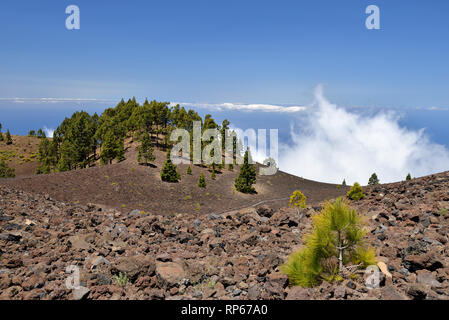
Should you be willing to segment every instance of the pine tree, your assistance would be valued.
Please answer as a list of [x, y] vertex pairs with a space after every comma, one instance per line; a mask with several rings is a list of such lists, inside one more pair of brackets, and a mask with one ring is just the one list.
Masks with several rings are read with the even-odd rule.
[[[72, 116], [68, 121], [68, 125], [64, 139], [68, 139], [73, 146], [75, 152], [74, 157], [77, 164], [82, 168], [86, 167], [89, 163], [89, 157], [93, 150], [93, 146], [95, 142], [94, 137], [97, 126], [95, 118], [91, 117], [86, 111], [82, 111], [80, 112], [75, 112]], [[115, 135], [114, 137], [117, 143], [119, 142], [121, 136]]]
[[112, 133], [113, 132], [108, 131], [106, 134], [105, 139], [103, 142], [103, 144], [100, 156], [101, 162], [104, 164], [111, 164], [116, 155], [116, 140]]
[[56, 170], [59, 172], [63, 172], [71, 170], [70, 167], [70, 165], [66, 158], [60, 158], [56, 166]]
[[347, 186], [346, 180], [344, 179], [342, 183], [342, 186]]
[[364, 196], [363, 190], [359, 183], [355, 182], [353, 186], [350, 189], [347, 194], [350, 199], [355, 200], [359, 200], [365, 197]]
[[9, 129], [8, 129], [5, 136], [6, 144], [9, 145], [13, 144], [13, 142]]
[[125, 159], [125, 158], [124, 139], [122, 138], [118, 140], [116, 151], [116, 155], [115, 159], [119, 162], [124, 161]]
[[[290, 196], [289, 205], [289, 206], [295, 208], [299, 216], [299, 210], [300, 208], [303, 209], [307, 207], [306, 202], [306, 198], [304, 194], [298, 190], [297, 190], [293, 192], [294, 193]], [[302, 218], [302, 215], [299, 217]]]
[[2, 131], [2, 125], [0, 122], [0, 141], [4, 141], [4, 139], [1, 129]]
[[28, 134], [29, 137], [33, 137], [37, 135], [36, 134], [35, 130], [30, 130]]
[[320, 213], [312, 217], [313, 230], [304, 236], [304, 247], [291, 254], [287, 262], [281, 266], [281, 271], [289, 276], [289, 282], [293, 285], [299, 285], [305, 287], [312, 287], [318, 285], [324, 280], [329, 282], [342, 280], [342, 275], [346, 265], [350, 264], [359, 268], [363, 268], [376, 263], [375, 255], [375, 251], [368, 243], [366, 239], [367, 232], [364, 227], [363, 217], [350, 207], [346, 201], [341, 198], [337, 198], [336, 200], [326, 203]]
[[44, 137], [39, 144], [38, 155], [39, 166], [37, 167], [36, 172], [38, 174], [49, 174], [56, 164], [57, 157], [55, 145], [51, 141]]
[[151, 141], [150, 137], [148, 133], [145, 133], [143, 136], [141, 146], [139, 147], [138, 156], [138, 162], [148, 164], [146, 163], [151, 162], [155, 160], [155, 158], [153, 154], [153, 149], [151, 145]]
[[42, 138], [40, 139], [45, 138], [46, 138], [45, 132], [41, 129], [38, 129], [37, 134], [37, 138]]
[[410, 173], [408, 173], [408, 175], [406, 177], [406, 181], [410, 181], [412, 178]]
[[60, 150], [60, 157], [56, 166], [57, 171], [61, 172], [68, 171], [72, 169], [75, 164], [76, 167], [76, 162], [73, 156], [75, 153], [73, 146], [68, 140], [64, 140], [61, 145]]
[[222, 145], [222, 149], [225, 150], [225, 145], [227, 136], [226, 135], [226, 130], [230, 130], [229, 129], [230, 122], [226, 119], [224, 121], [223, 119], [222, 125], [220, 131]]
[[205, 177], [203, 173], [201, 173], [201, 175], [199, 177], [198, 183], [198, 187], [202, 188], [206, 188], [206, 182]]
[[192, 170], [190, 166], [191, 165], [189, 165], [186, 172], [189, 176], [190, 175], [192, 174]]
[[249, 163], [250, 153], [248, 148], [244, 156], [244, 164], [240, 167], [240, 171], [239, 176], [235, 180], [235, 187], [237, 191], [244, 193], [253, 193], [256, 191], [252, 185], [256, 183], [256, 173], [255, 166]]
[[167, 151], [167, 157], [165, 162], [161, 171], [161, 177], [162, 181], [169, 182], [178, 182], [180, 179], [180, 174], [178, 173], [176, 165], [173, 164], [170, 158], [170, 151], [171, 150]]
[[103, 143], [103, 147], [100, 156], [101, 162], [106, 165], [107, 163], [111, 164], [114, 159], [120, 161], [124, 160], [124, 143], [123, 138], [118, 138], [114, 135], [112, 131], [108, 131], [105, 136], [105, 139]]
[[376, 174], [377, 173], [373, 173], [369, 179], [368, 184], [369, 185], [375, 185], [379, 184], [379, 180]]
[[14, 168], [10, 168], [5, 161], [5, 160], [2, 159], [0, 162], [0, 179], [5, 178], [11, 178], [15, 177], [15, 170]]

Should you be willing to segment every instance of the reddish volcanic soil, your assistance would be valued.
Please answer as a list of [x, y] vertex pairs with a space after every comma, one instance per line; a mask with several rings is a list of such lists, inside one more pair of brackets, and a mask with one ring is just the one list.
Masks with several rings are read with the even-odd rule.
[[[233, 172], [223, 168], [222, 173], [217, 173], [216, 180], [211, 180], [209, 169], [196, 166], [192, 166], [192, 175], [186, 175], [187, 164], [178, 166], [183, 179], [178, 183], [171, 183], [161, 182], [160, 173], [166, 153], [156, 151], [155, 167], [145, 166], [137, 164], [137, 143], [132, 143], [128, 145], [125, 161], [111, 165], [97, 166], [81, 170], [37, 176], [31, 175], [0, 181], [0, 184], [33, 193], [46, 194], [59, 201], [84, 204], [93, 203], [106, 208], [112, 208], [128, 211], [136, 209], [155, 214], [170, 215], [195, 212], [202, 213], [222, 213], [228, 210], [232, 210], [251, 206], [265, 202], [275, 209], [288, 206], [288, 198], [294, 190], [300, 190], [306, 195], [308, 204], [316, 204], [326, 199], [334, 198], [347, 193], [347, 188], [339, 188], [335, 185], [316, 182], [300, 178], [280, 171], [272, 176], [257, 176], [256, 194], [252, 195], [242, 194], [234, 190], [234, 181], [240, 169], [236, 165]], [[205, 173], [207, 187], [204, 189], [197, 186], [199, 174]]]
[[0, 161], [1, 159], [5, 160], [8, 165], [9, 166], [15, 169], [15, 173], [16, 177], [33, 175], [35, 172], [38, 165], [37, 159], [37, 152], [40, 141], [41, 140], [35, 137], [21, 136], [12, 135], [13, 143], [14, 144], [8, 145], [4, 141], [0, 141]]

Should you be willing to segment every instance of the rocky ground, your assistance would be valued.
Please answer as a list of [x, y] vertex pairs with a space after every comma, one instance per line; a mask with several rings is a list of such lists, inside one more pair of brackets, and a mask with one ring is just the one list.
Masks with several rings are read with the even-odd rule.
[[[366, 215], [370, 230], [369, 237], [379, 256], [380, 288], [367, 289], [364, 273], [355, 274], [339, 283], [323, 283], [320, 287], [312, 289], [289, 287], [287, 277], [279, 273], [279, 267], [291, 252], [301, 246], [301, 236], [310, 229], [310, 216], [320, 209], [318, 205], [304, 210], [302, 219], [294, 209], [284, 208], [273, 210], [266, 206], [245, 209], [224, 214], [181, 214], [174, 216], [153, 215], [135, 210], [127, 212], [90, 205], [67, 204], [53, 200], [47, 195], [35, 195], [2, 186], [0, 190], [0, 299], [7, 299], [425, 299], [447, 299], [449, 295], [449, 246], [448, 242], [449, 210], [449, 172], [396, 184], [375, 186], [367, 189], [365, 199], [351, 204]], [[78, 267], [80, 281], [78, 289], [67, 289], [67, 279], [75, 279]]]

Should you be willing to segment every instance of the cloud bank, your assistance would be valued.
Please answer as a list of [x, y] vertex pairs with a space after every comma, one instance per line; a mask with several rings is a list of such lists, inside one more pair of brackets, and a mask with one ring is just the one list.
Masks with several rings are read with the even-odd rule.
[[283, 113], [294, 113], [306, 110], [306, 107], [302, 106], [285, 106], [265, 104], [245, 104], [227, 103], [215, 104], [193, 103], [195, 104], [189, 103], [172, 103], [172, 105], [178, 104], [185, 107], [194, 106], [194, 107], [203, 108], [219, 111], [229, 110], [252, 111], [270, 112]]
[[327, 101], [322, 92], [322, 87], [317, 87], [315, 94], [315, 102], [308, 110], [304, 118], [291, 128], [293, 144], [288, 146], [284, 145], [280, 146], [280, 169], [305, 178], [326, 182], [341, 183], [345, 178], [348, 184], [352, 184], [357, 181], [365, 185], [373, 171], [377, 174], [382, 183], [393, 182], [403, 180], [409, 172], [416, 177], [449, 170], [449, 150], [441, 145], [431, 142], [425, 134], [424, 130], [414, 131], [399, 126], [397, 116], [393, 113], [382, 112], [368, 117], [352, 113]]
[[53, 138], [53, 135], [55, 130], [47, 127], [45, 126], [44, 125], [44, 129], [43, 129], [45, 133], [46, 137]]
[[21, 104], [26, 103], [36, 104], [49, 103], [55, 104], [56, 103], [83, 103], [81, 102], [88, 103], [110, 103], [115, 101], [116, 100], [106, 99], [94, 99], [72, 98], [0, 98], [0, 102], [5, 102]]

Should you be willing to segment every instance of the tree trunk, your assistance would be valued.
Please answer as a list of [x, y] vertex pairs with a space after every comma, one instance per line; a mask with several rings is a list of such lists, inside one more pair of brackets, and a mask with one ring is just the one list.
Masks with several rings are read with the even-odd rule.
[[343, 249], [342, 244], [340, 230], [338, 233], [338, 242], [339, 258], [338, 257], [339, 263], [339, 273], [341, 273], [343, 269]]
[[339, 273], [341, 273], [343, 269], [343, 250], [340, 246], [339, 253]]

